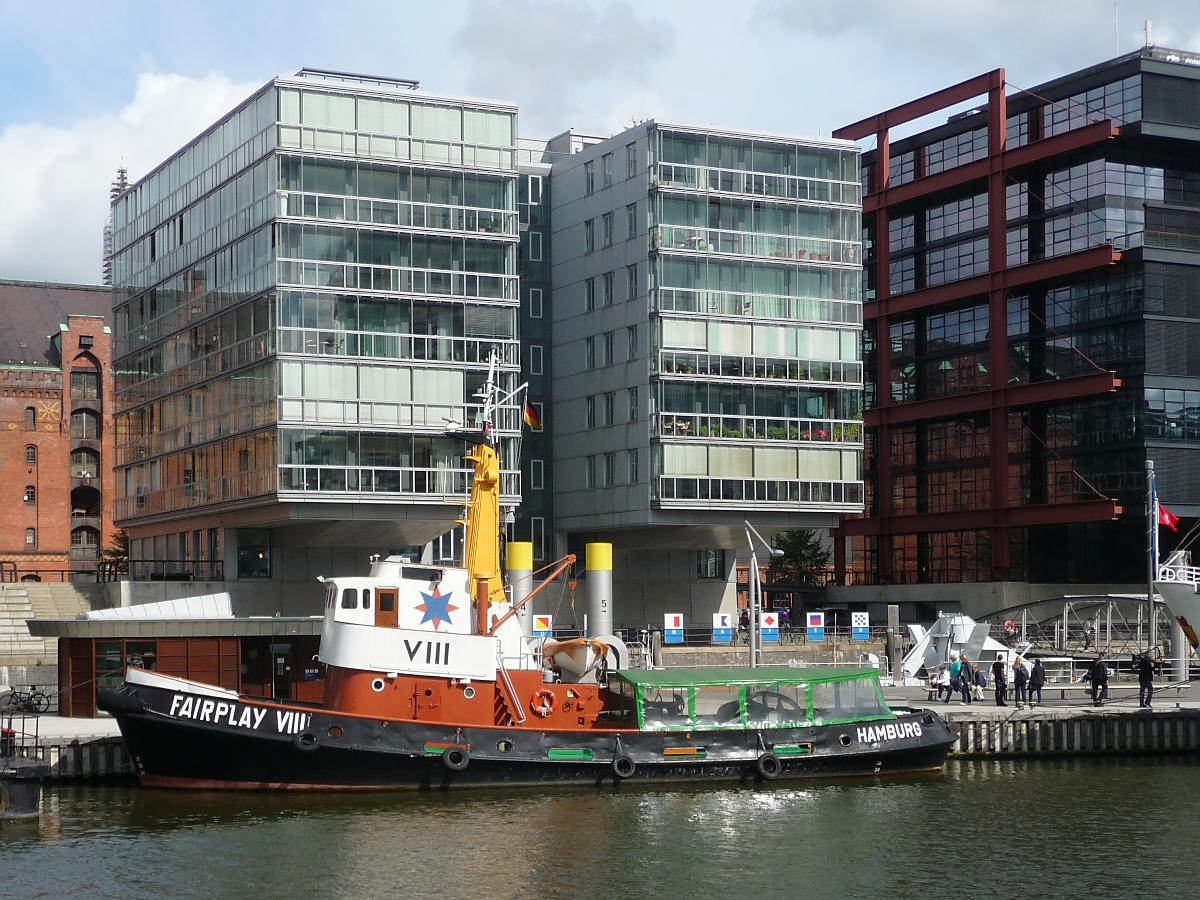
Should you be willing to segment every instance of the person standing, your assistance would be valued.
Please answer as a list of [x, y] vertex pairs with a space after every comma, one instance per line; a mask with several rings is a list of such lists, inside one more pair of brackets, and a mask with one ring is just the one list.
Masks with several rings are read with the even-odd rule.
[[971, 686], [974, 680], [975, 670], [965, 653], [960, 655], [960, 661], [961, 665], [959, 673], [958, 685], [963, 697], [964, 702], [968, 703], [972, 703], [971, 690]]
[[962, 666], [957, 651], [951, 651], [950, 658], [950, 665], [948, 670], [949, 678], [949, 688], [947, 691], [945, 703], [948, 703], [952, 693], [958, 692], [959, 688], [959, 680]]
[[1091, 683], [1092, 698], [1093, 706], [1099, 707], [1103, 699], [1107, 696], [1108, 668], [1104, 659], [1104, 654], [1100, 652], [1088, 672]]
[[997, 653], [996, 659], [992, 666], [992, 672], [995, 689], [995, 695], [996, 705], [1000, 707], [1007, 706], [1006, 699], [1006, 692], [1007, 688], [1006, 677], [1006, 666], [1003, 653]]
[[1133, 659], [1139, 682], [1139, 708], [1150, 708], [1154, 690], [1154, 664], [1148, 652], [1135, 655]]
[[1022, 659], [1019, 655], [1015, 660], [1013, 665], [1014, 687], [1015, 702], [1018, 709], [1024, 708], [1029, 702], [1028, 686], [1029, 680], [1029, 672]]
[[1031, 706], [1042, 703], [1042, 692], [1046, 676], [1045, 669], [1040, 658], [1036, 658], [1030, 675], [1029, 690], [1029, 701]]

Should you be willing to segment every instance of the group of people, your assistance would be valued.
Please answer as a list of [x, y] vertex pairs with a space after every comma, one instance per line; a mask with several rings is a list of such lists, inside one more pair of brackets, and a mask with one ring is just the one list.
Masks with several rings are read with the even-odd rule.
[[[965, 653], [951, 651], [949, 663], [942, 663], [932, 681], [939, 700], [947, 704], [955, 693], [961, 693], [963, 702], [969, 703], [984, 699], [983, 690], [987, 685], [987, 679], [982, 669], [972, 664]], [[1022, 657], [1018, 656], [1013, 664], [1014, 701], [1018, 708], [1035, 705], [1042, 702], [1042, 692], [1045, 682], [1045, 670], [1040, 659], [1035, 659], [1031, 670]], [[992, 678], [997, 706], [1007, 706], [1008, 683], [1006, 662], [1003, 653], [998, 653], [992, 668]]]

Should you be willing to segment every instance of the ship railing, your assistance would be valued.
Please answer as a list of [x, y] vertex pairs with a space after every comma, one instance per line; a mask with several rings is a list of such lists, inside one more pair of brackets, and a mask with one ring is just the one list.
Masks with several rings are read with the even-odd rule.
[[1193, 585], [1200, 584], [1200, 567], [1164, 564], [1159, 567], [1157, 581], [1187, 583]]

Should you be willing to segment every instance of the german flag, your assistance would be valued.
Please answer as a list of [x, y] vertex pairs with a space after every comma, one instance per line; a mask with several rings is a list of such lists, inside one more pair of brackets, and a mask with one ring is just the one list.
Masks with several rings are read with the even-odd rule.
[[542, 430], [542, 420], [532, 403], [527, 400], [525, 405], [524, 418], [524, 423], [534, 430]]

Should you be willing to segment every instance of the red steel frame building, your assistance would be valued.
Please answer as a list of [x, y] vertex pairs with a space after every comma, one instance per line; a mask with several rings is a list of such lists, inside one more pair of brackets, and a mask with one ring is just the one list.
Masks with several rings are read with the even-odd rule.
[[[857, 140], [875, 137], [877, 150], [864, 157], [864, 170], [871, 167], [863, 202], [864, 228], [873, 223], [875, 292], [864, 300], [864, 323], [877, 334], [878, 383], [886, 387], [890, 364], [889, 324], [894, 317], [986, 295], [991, 333], [989, 372], [1007, 371], [1007, 293], [1017, 287], [1114, 266], [1122, 259], [1111, 243], [1060, 256], [1009, 266], [1007, 250], [1006, 185], [1029, 167], [1113, 140], [1121, 130], [1110, 118], [1037, 140], [1043, 129], [1031, 122], [1029, 143], [1009, 149], [1006, 145], [1008, 110], [1005, 70], [997, 69], [834, 131], [834, 137]], [[1012, 408], [1112, 392], [1122, 385], [1114, 372], [1098, 370], [1091, 374], [1010, 385], [1005, 378], [993, 379], [986, 388], [933, 399], [894, 403], [889, 389], [877, 389], [875, 406], [865, 412], [865, 426], [876, 431], [876, 514], [843, 521], [838, 537], [878, 537], [878, 582], [895, 583], [894, 556], [887, 550], [894, 535], [959, 530], [987, 530], [991, 536], [991, 579], [999, 581], [1008, 579], [1010, 527], [1115, 519], [1122, 510], [1116, 500], [1099, 498], [1082, 502], [1012, 505], [1010, 496], [1009, 436], [1007, 427], [990, 428], [991, 489], [988, 507], [935, 513], [895, 514], [889, 486], [892, 482], [891, 431], [898, 425], [988, 411], [991, 423], [1005, 423]], [[897, 207], [965, 187], [973, 182], [987, 185], [989, 266], [985, 274], [893, 295], [889, 291], [889, 219]], [[921, 148], [917, 148], [915, 178], [900, 185], [889, 183], [891, 129], [979, 97], [986, 97], [987, 155], [957, 167], [923, 176]], [[845, 541], [835, 540], [835, 566], [840, 584], [846, 579]], [[1031, 111], [1031, 118], [1049, 108], [1043, 105]]]

